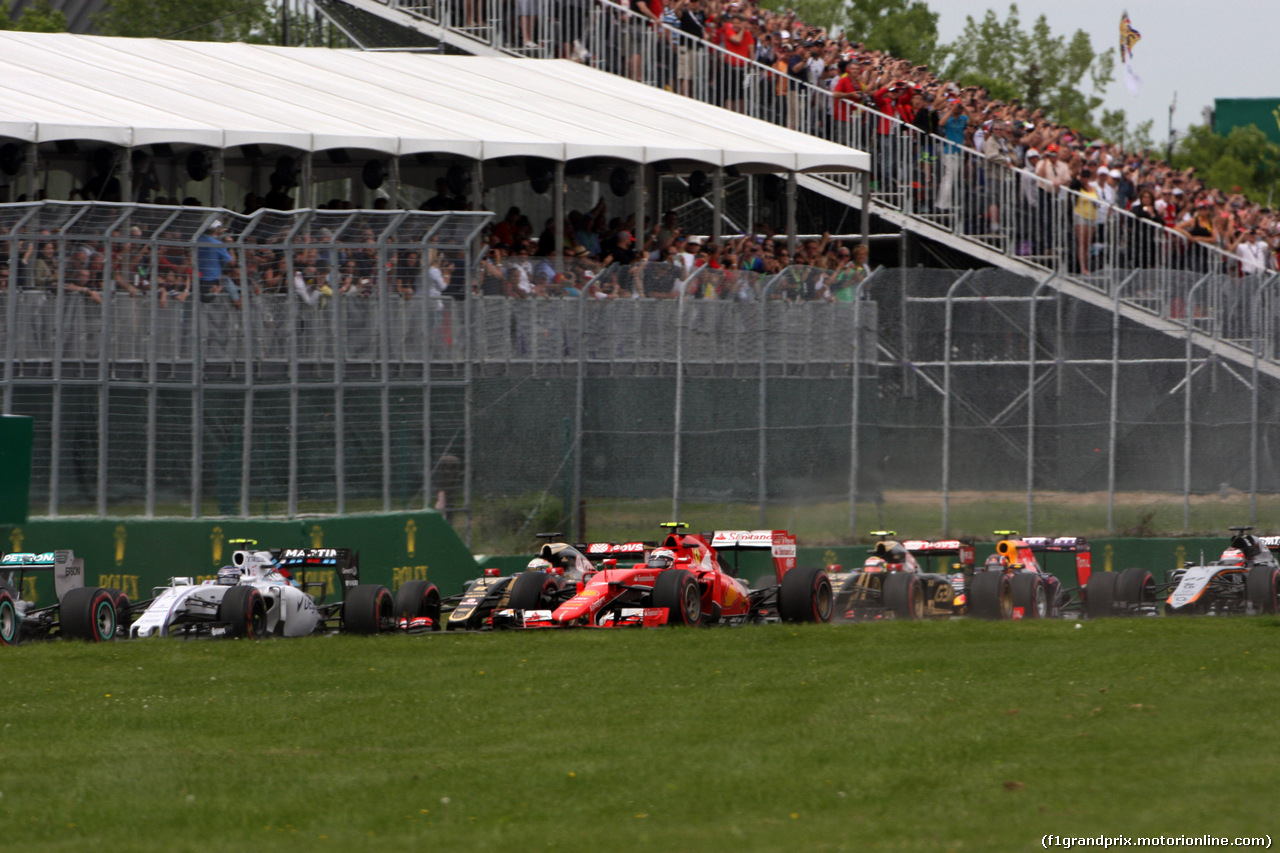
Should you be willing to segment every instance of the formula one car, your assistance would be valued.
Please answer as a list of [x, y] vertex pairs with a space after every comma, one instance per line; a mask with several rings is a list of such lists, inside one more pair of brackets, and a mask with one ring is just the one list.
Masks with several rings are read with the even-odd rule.
[[[522, 627], [581, 626], [601, 627], [674, 625], [735, 624], [750, 621], [830, 621], [833, 603], [832, 587], [824, 570], [796, 567], [795, 537], [784, 531], [724, 531], [706, 534], [688, 534], [684, 523], [672, 522], [661, 525], [669, 531], [661, 544], [649, 552], [644, 562], [618, 569], [615, 561], [607, 561], [570, 600], [551, 611], [514, 611], [504, 614]], [[736, 577], [737, 565], [727, 560], [728, 553], [740, 549], [767, 549], [771, 555], [775, 571], [772, 583], [753, 590]]]
[[[41, 553], [11, 553], [0, 558], [0, 645], [13, 645], [25, 639], [40, 639], [60, 636], [97, 642], [111, 640], [123, 635], [122, 620], [131, 607], [128, 598], [121, 590], [85, 587], [83, 560], [75, 557], [70, 549]], [[57, 603], [37, 608], [21, 597], [24, 575], [29, 572], [52, 572]]]
[[[830, 574], [835, 591], [837, 617], [846, 620], [893, 618], [914, 619], [951, 616], [963, 612], [965, 603], [964, 577], [972, 574], [974, 559], [974, 544], [963, 540], [897, 540], [895, 531], [873, 531], [872, 535], [881, 537], [859, 570]], [[925, 559], [925, 569], [934, 561], [945, 560], [944, 572], [926, 571], [919, 563]], [[956, 577], [961, 579], [957, 590]]]
[[[1018, 531], [995, 531], [996, 535], [1006, 537], [997, 542], [996, 551], [968, 581], [965, 594], [969, 613], [979, 618], [994, 619], [1030, 619], [1062, 616], [1068, 609], [1080, 606], [1080, 601], [1072, 595], [1088, 587], [1091, 574], [1091, 551], [1088, 541], [1080, 537], [1019, 537]], [[1068, 589], [1038, 561], [1037, 554], [1047, 556], [1058, 553], [1073, 554], [1078, 587]]]
[[1165, 612], [1170, 615], [1193, 614], [1276, 614], [1280, 608], [1280, 567], [1273, 552], [1280, 551], [1280, 536], [1259, 537], [1250, 533], [1252, 527], [1233, 527], [1230, 544], [1218, 560], [1202, 566], [1189, 564], [1170, 573], [1168, 586], [1173, 588], [1165, 604]]
[[537, 538], [545, 540], [537, 557], [530, 561], [525, 570], [509, 576], [501, 576], [497, 568], [485, 568], [483, 576], [468, 583], [463, 593], [443, 599], [446, 611], [445, 626], [448, 630], [477, 630], [487, 628], [513, 626], [513, 613], [525, 611], [551, 611], [580, 592], [585, 581], [598, 570], [592, 559], [601, 561], [601, 565], [615, 565], [619, 558], [643, 559], [648, 548], [643, 542], [612, 543], [604, 542], [576, 546], [554, 540], [562, 536], [559, 532], [537, 534]]
[[[434, 585], [421, 580], [402, 584], [394, 598], [384, 585], [359, 584], [359, 556], [348, 549], [290, 549], [258, 550], [254, 540], [233, 540], [232, 564], [219, 569], [215, 578], [198, 584], [190, 577], [173, 577], [168, 586], [159, 587], [130, 628], [130, 636], [139, 638], [171, 635], [257, 638], [269, 636], [296, 637], [338, 628], [353, 633], [369, 634], [395, 630], [416, 619], [439, 623], [440, 596]], [[341, 590], [341, 601], [326, 603], [329, 581], [313, 579], [325, 572]]]

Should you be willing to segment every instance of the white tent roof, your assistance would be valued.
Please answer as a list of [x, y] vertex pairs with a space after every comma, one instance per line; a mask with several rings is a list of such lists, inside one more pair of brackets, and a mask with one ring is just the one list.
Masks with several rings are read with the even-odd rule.
[[868, 154], [563, 60], [435, 56], [414, 54], [13, 32], [0, 32], [0, 137], [38, 143], [66, 139], [86, 139], [123, 146], [190, 144], [219, 148], [251, 144], [281, 145], [307, 151], [354, 147], [396, 155], [447, 153], [483, 160], [520, 154], [564, 161], [590, 156], [644, 163], [673, 159], [767, 171], [867, 171]]

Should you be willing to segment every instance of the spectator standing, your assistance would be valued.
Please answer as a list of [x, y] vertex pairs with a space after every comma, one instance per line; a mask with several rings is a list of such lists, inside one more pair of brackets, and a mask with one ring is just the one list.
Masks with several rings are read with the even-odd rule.
[[201, 302], [212, 302], [216, 294], [226, 291], [236, 304], [240, 303], [239, 289], [225, 273], [228, 267], [234, 267], [235, 259], [226, 246], [226, 230], [221, 220], [215, 219], [208, 230], [201, 234], [197, 241], [197, 266], [200, 283], [199, 288]]
[[730, 5], [730, 10], [720, 31], [721, 46], [725, 49], [723, 76], [723, 103], [726, 108], [738, 112], [743, 112], [743, 101], [747, 60], [753, 58], [755, 53], [755, 39], [745, 19], [737, 10], [737, 3]]
[[945, 140], [942, 150], [942, 178], [940, 182], [936, 207], [941, 211], [950, 211], [955, 207], [954, 190], [958, 171], [960, 167], [960, 150], [964, 143], [969, 118], [959, 97], [952, 97], [941, 115], [941, 125]]
[[706, 16], [702, 0], [677, 0], [677, 4], [674, 8], [679, 21], [679, 29], [681, 34], [678, 38], [677, 61], [677, 79], [681, 94], [687, 97], [692, 97], [692, 82], [695, 78], [702, 59], [702, 47], [700, 43], [704, 39]]

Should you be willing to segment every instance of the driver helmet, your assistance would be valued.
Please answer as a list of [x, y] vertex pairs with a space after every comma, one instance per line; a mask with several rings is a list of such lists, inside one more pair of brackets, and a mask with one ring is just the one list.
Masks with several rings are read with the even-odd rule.
[[671, 549], [663, 548], [659, 548], [654, 550], [649, 556], [646, 562], [646, 566], [652, 568], [669, 569], [675, 564], [675, 554]]
[[552, 566], [548, 560], [541, 558], [535, 558], [528, 563], [526, 567], [526, 571], [534, 571], [547, 572], [551, 570]]
[[865, 560], [863, 568], [863, 572], [874, 573], [881, 573], [889, 571], [886, 561], [882, 557], [872, 556]]
[[1221, 565], [1234, 566], [1239, 566], [1244, 564], [1245, 558], [1243, 551], [1237, 548], [1228, 548], [1223, 552], [1219, 561]]
[[242, 571], [238, 566], [222, 566], [217, 573], [216, 578], [218, 585], [237, 585], [242, 577]]
[[984, 570], [989, 571], [1005, 571], [1010, 565], [1008, 560], [1004, 555], [998, 554], [993, 554], [986, 559], [984, 566]]

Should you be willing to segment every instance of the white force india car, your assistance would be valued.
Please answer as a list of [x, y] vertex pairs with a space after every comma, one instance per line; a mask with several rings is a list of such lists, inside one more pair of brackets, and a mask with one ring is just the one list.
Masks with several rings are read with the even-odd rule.
[[[403, 583], [394, 599], [385, 586], [359, 583], [359, 557], [348, 549], [295, 549], [257, 550], [253, 540], [236, 540], [231, 544], [244, 546], [233, 553], [232, 564], [219, 569], [215, 578], [198, 583], [188, 577], [174, 577], [167, 586], [158, 588], [144, 611], [130, 627], [130, 636], [139, 638], [175, 635], [196, 635], [255, 638], [269, 636], [298, 637], [337, 627], [349, 632], [368, 634], [396, 630], [416, 620], [439, 625], [439, 595], [434, 585], [422, 581]], [[342, 591], [342, 601], [324, 603], [330, 577]], [[308, 580], [308, 576], [323, 576], [326, 580]]]
[[1259, 537], [1250, 533], [1252, 527], [1232, 527], [1232, 540], [1218, 560], [1199, 566], [1189, 564], [1170, 573], [1169, 583], [1173, 588], [1166, 601], [1166, 614], [1275, 614], [1280, 608], [1280, 565], [1273, 553], [1280, 550], [1280, 536]]
[[[130, 602], [122, 590], [85, 587], [83, 560], [75, 557], [70, 549], [41, 553], [11, 553], [0, 558], [0, 645], [13, 645], [24, 640], [62, 637], [101, 642], [123, 635], [123, 625], [130, 608]], [[56, 603], [41, 608], [22, 598], [24, 576], [32, 572], [53, 574]]]

